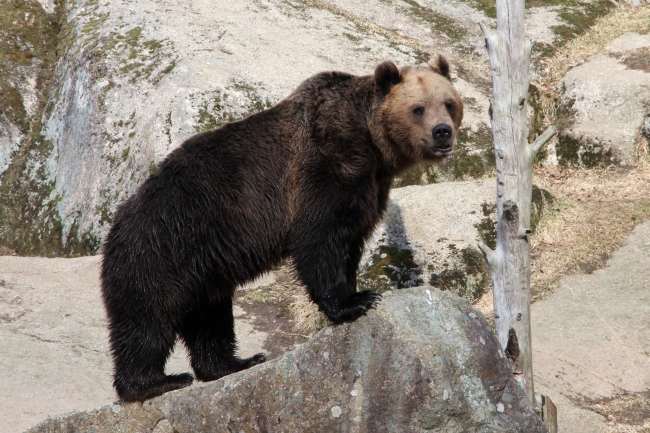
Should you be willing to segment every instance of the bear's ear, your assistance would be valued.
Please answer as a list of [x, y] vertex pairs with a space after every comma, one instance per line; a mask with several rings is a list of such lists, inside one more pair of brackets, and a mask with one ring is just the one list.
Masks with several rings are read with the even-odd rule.
[[449, 70], [449, 64], [446, 58], [442, 54], [438, 53], [428, 63], [429, 67], [435, 72], [445, 77], [451, 81]]
[[402, 81], [402, 76], [400, 70], [393, 61], [385, 61], [376, 66], [374, 75], [376, 87], [379, 92], [384, 95], [387, 95], [394, 86]]

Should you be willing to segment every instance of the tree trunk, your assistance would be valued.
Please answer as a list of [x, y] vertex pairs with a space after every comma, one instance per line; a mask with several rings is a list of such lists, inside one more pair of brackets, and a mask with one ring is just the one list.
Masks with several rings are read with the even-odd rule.
[[530, 248], [529, 243], [533, 161], [538, 149], [555, 134], [555, 128], [550, 128], [532, 145], [528, 145], [527, 97], [530, 80], [531, 43], [525, 39], [524, 0], [497, 0], [497, 32], [481, 23], [493, 73], [493, 89], [494, 97], [490, 110], [495, 147], [497, 186], [497, 243], [495, 252], [483, 244], [479, 244], [488, 264], [493, 285], [496, 333], [502, 348], [511, 361], [515, 376], [526, 392], [532, 404], [535, 404], [534, 393], [530, 325]]

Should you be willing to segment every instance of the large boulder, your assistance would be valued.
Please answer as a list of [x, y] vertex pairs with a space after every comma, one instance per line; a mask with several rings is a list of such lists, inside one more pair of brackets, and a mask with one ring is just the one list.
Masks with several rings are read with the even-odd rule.
[[[380, 60], [392, 59], [401, 65], [424, 62], [441, 47], [445, 48], [464, 94], [468, 95], [468, 127], [464, 132], [463, 148], [473, 152], [475, 139], [486, 131], [486, 79], [469, 64], [485, 69], [483, 62], [463, 60], [452, 48], [458, 40], [440, 32], [423, 17], [436, 15], [448, 31], [469, 26], [466, 13], [455, 13], [464, 20], [456, 22], [415, 2], [407, 8], [379, 1], [360, 7], [333, 2], [241, 1], [197, 1], [191, 3], [138, 0], [102, 2], [83, 0], [59, 3], [56, 14], [61, 31], [50, 38], [58, 59], [49, 90], [45, 82], [37, 89], [48, 103], [33, 114], [37, 120], [29, 143], [16, 124], [4, 122], [0, 114], [0, 173], [0, 182], [5, 190], [0, 195], [0, 242], [22, 255], [96, 254], [118, 203], [130, 195], [164, 156], [192, 134], [240, 118], [278, 102], [310, 75], [325, 70], [341, 70], [356, 74], [370, 74]], [[35, 0], [27, 0], [18, 3], [42, 8]], [[30, 84], [18, 74], [9, 81]], [[472, 24], [473, 40], [480, 41], [478, 29]], [[399, 30], [381, 27], [400, 22]], [[6, 14], [4, 5], [0, 10], [0, 18]], [[43, 5], [48, 9], [51, 2], [43, 0]]]
[[168, 432], [206, 432], [369, 431], [410, 432], [433, 431], [458, 432], [546, 432], [539, 418], [515, 380], [496, 339], [485, 319], [465, 301], [453, 295], [426, 286], [387, 293], [379, 307], [354, 323], [325, 328], [307, 343], [281, 357], [246, 371], [231, 375], [214, 382], [169, 393], [142, 404], [112, 404], [93, 410], [53, 417], [30, 429], [30, 433], [85, 431], [108, 433], [141, 431]]
[[[385, 218], [367, 243], [361, 262], [358, 281], [362, 288], [382, 291], [388, 288], [412, 287], [425, 283], [444, 290], [450, 290], [471, 302], [477, 299], [491, 287], [490, 278], [482, 255], [476, 246], [480, 240], [492, 248], [496, 248], [496, 182], [492, 178], [474, 181], [454, 182], [400, 188], [391, 190], [389, 204]], [[546, 206], [555, 206], [551, 193], [534, 186], [531, 208], [531, 229], [534, 230]]]
[[610, 43], [606, 48], [604, 53], [591, 57], [584, 63], [571, 69], [559, 83], [562, 94], [559, 111], [561, 130], [556, 150], [559, 163], [567, 165], [579, 165], [590, 167], [614, 164], [628, 166], [636, 163], [639, 142], [645, 122], [650, 112], [650, 41], [650, 37], [633, 33], [626, 33]]

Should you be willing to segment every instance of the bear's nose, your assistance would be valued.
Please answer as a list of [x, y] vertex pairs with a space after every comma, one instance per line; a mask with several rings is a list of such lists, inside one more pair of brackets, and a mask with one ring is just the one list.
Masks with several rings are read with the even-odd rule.
[[432, 132], [433, 134], [434, 139], [438, 140], [439, 141], [443, 141], [447, 140], [451, 137], [452, 133], [452, 131], [450, 127], [446, 124], [438, 124], [438, 125], [434, 127]]

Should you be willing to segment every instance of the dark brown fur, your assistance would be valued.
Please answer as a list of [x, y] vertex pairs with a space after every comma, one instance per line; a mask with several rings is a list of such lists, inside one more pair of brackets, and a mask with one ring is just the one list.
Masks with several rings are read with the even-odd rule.
[[[191, 374], [165, 376], [164, 366], [177, 337], [182, 339], [190, 354], [191, 365], [198, 379], [209, 381], [265, 361], [262, 353], [245, 360], [234, 356], [236, 346], [231, 301], [235, 289], [291, 256], [297, 273], [315, 303], [334, 322], [353, 320], [369, 311], [380, 299], [375, 292], [356, 292], [356, 274], [364, 243], [385, 211], [391, 182], [396, 174], [423, 160], [438, 161], [449, 153], [462, 119], [462, 102], [450, 83], [445, 58], [439, 57], [431, 65], [398, 69], [391, 61], [379, 64], [374, 75], [358, 77], [334, 71], [313, 75], [276, 106], [224, 127], [194, 135], [170, 154], [136, 192], [119, 207], [104, 245], [101, 277], [103, 296], [109, 321], [110, 343], [115, 365], [114, 386], [123, 401], [143, 400], [192, 383]], [[452, 134], [434, 135], [435, 127], [448, 124]]]

